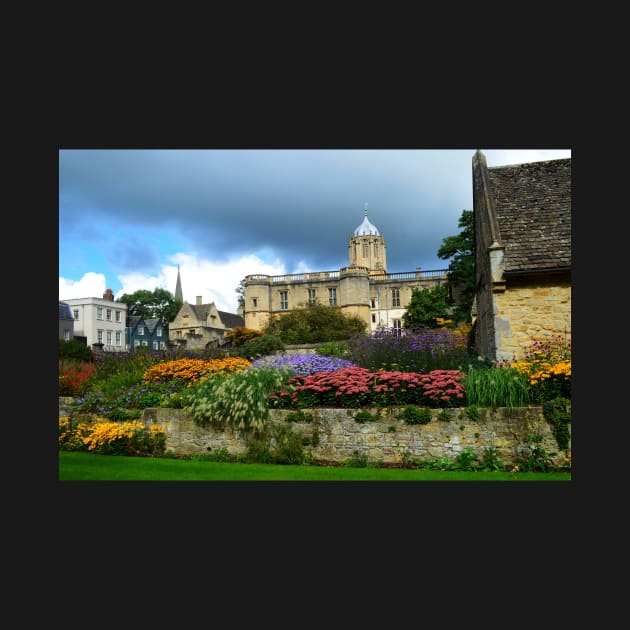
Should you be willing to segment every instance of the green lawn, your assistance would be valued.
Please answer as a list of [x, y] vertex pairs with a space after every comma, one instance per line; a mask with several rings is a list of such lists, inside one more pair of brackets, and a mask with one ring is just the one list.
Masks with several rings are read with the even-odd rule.
[[380, 468], [362, 468], [222, 463], [164, 458], [150, 458], [102, 455], [80, 452], [59, 451], [59, 480], [84, 481], [275, 481], [571, 481], [571, 472], [537, 473], [467, 472]]

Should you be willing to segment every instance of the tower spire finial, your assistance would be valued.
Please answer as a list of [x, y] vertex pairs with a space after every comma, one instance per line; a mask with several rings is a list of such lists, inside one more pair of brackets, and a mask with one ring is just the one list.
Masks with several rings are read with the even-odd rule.
[[364, 202], [364, 213], [367, 218], [368, 208], [368, 202]]

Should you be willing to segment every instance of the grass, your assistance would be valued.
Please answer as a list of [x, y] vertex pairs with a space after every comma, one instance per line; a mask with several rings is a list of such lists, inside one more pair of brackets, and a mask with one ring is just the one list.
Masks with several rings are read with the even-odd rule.
[[67, 481], [571, 481], [571, 472], [533, 473], [433, 471], [429, 470], [378, 468], [359, 468], [231, 463], [223, 463], [165, 458], [151, 458], [103, 455], [88, 453], [59, 451], [59, 480]]

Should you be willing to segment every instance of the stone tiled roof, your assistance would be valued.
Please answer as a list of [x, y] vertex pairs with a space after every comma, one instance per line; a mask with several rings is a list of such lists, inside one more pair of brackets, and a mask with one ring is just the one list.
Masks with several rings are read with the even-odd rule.
[[[244, 326], [244, 318], [239, 315], [217, 310], [219, 316], [225, 328], [233, 328], [237, 326]], [[211, 309], [212, 303], [207, 304], [201, 304], [189, 305], [195, 314], [198, 320], [202, 322], [205, 322], [207, 315]]]
[[235, 314], [222, 311], [218, 311], [220, 317], [226, 328], [232, 328], [240, 326], [244, 326], [244, 319], [242, 316]]
[[564, 159], [488, 168], [488, 172], [500, 234], [501, 244], [505, 247], [504, 262], [505, 272], [539, 271], [571, 268], [571, 159]]

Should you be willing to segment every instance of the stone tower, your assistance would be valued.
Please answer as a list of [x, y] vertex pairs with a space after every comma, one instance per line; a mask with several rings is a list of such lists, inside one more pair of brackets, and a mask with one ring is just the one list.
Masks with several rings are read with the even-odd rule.
[[348, 250], [349, 254], [349, 265], [352, 267], [366, 267], [370, 275], [378, 275], [387, 273], [386, 256], [386, 248], [384, 238], [373, 224], [369, 220], [367, 214], [367, 202], [364, 205], [364, 217], [362, 222], [355, 230], [349, 240]]

